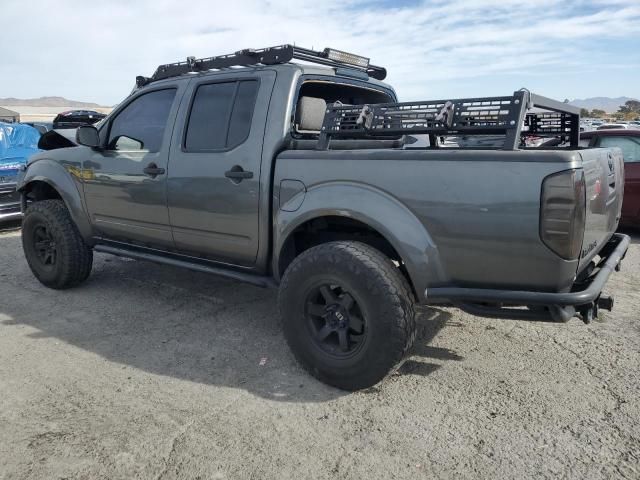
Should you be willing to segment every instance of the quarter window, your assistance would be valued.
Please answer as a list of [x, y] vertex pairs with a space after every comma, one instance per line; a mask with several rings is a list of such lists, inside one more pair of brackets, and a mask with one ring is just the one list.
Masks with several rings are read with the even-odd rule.
[[607, 136], [601, 138], [599, 146], [602, 147], [618, 147], [622, 150], [625, 164], [626, 163], [640, 162], [640, 137]]
[[200, 85], [195, 93], [188, 122], [185, 138], [185, 150], [191, 152], [232, 149], [245, 141], [250, 131], [252, 118], [258, 89], [258, 82], [254, 80], [229, 82]]
[[175, 88], [150, 92], [135, 99], [118, 114], [111, 124], [107, 148], [111, 150], [141, 150], [151, 152], [156, 152], [160, 150], [170, 111], [175, 95]]

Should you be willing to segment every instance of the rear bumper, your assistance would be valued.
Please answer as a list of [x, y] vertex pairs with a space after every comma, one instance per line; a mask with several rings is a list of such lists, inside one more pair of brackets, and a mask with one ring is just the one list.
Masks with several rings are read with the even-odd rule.
[[[570, 291], [561, 293], [449, 287], [428, 288], [424, 293], [428, 303], [438, 303], [447, 302], [475, 315], [497, 318], [507, 318], [544, 321], [566, 321], [578, 314], [586, 322], [597, 316], [598, 308], [612, 309], [614, 299], [602, 295], [602, 291], [612, 272], [619, 269], [620, 262], [624, 258], [630, 242], [629, 236], [615, 233], [599, 253], [600, 260], [588, 277], [574, 284]], [[513, 307], [527, 307], [526, 309]]]
[[17, 219], [21, 218], [22, 215], [21, 210], [21, 205], [20, 194], [16, 190], [16, 184], [0, 184], [0, 222]]

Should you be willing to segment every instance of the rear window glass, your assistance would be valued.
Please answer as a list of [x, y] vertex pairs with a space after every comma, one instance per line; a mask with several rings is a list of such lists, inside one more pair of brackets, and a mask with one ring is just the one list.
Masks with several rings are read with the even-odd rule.
[[258, 82], [253, 80], [200, 85], [197, 89], [193, 101], [189, 117], [185, 139], [185, 149], [191, 152], [232, 149], [245, 141], [250, 131], [252, 118], [258, 89]]
[[302, 84], [299, 91], [294, 120], [294, 131], [305, 136], [317, 136], [321, 129], [327, 105], [331, 105], [337, 102], [346, 105], [356, 105], [393, 102], [394, 98], [388, 93], [376, 89], [333, 81], [317, 80], [308, 80]]

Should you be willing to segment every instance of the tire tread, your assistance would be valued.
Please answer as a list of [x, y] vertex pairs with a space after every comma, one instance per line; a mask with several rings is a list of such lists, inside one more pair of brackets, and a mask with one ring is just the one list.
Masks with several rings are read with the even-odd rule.
[[[27, 208], [23, 222], [27, 222], [30, 215], [39, 214], [47, 219], [54, 233], [63, 239], [63, 243], [57, 242], [63, 250], [59, 251], [58, 257], [62, 263], [59, 274], [54, 281], [44, 283], [27, 257], [30, 268], [34, 274], [42, 283], [51, 288], [62, 289], [70, 288], [78, 285], [87, 279], [92, 269], [93, 255], [92, 249], [84, 242], [63, 201], [51, 199], [32, 203]], [[26, 241], [23, 235], [23, 243]]]
[[405, 277], [389, 258], [376, 249], [364, 243], [355, 241], [335, 241], [313, 247], [296, 257], [284, 274], [280, 287], [279, 306], [282, 316], [287, 310], [287, 292], [295, 287], [296, 278], [302, 273], [312, 270], [324, 260], [329, 259], [333, 262], [345, 262], [353, 272], [363, 277], [368, 290], [380, 297], [383, 308], [380, 314], [389, 320], [392, 332], [384, 349], [364, 375], [359, 378], [335, 378], [322, 373], [314, 366], [307, 363], [296, 352], [298, 346], [291, 343], [291, 339], [287, 336], [290, 348], [308, 371], [321, 380], [343, 389], [354, 390], [368, 387], [378, 382], [386, 374], [398, 366], [414, 342], [416, 335], [416, 329], [413, 293]]

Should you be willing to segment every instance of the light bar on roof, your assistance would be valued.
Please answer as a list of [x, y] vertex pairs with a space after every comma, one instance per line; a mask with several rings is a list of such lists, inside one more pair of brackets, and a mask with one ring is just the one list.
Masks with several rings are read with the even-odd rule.
[[369, 64], [369, 58], [364, 57], [360, 56], [350, 53], [330, 48], [325, 48], [323, 54], [330, 60], [359, 67], [364, 69], [368, 68]]

